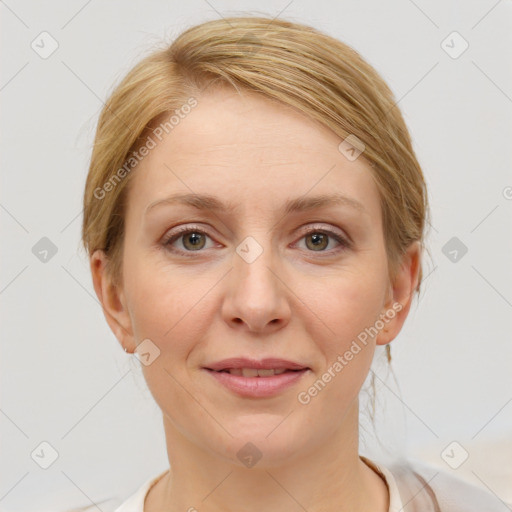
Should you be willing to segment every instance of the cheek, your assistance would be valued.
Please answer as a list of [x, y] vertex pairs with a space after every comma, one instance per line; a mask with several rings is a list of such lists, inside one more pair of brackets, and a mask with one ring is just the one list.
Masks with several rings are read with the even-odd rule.
[[385, 269], [373, 267], [373, 271], [369, 269], [371, 265], [363, 265], [358, 268], [344, 269], [326, 280], [308, 282], [307, 291], [308, 305], [320, 320], [325, 334], [322, 338], [331, 340], [329, 344], [332, 350], [343, 350], [346, 345], [350, 345], [351, 340], [357, 337], [360, 332], [374, 324], [379, 317], [382, 308], [386, 281]]
[[209, 282], [202, 276], [195, 275], [193, 279], [185, 274], [162, 264], [161, 256], [142, 255], [131, 258], [126, 258], [126, 272], [125, 283], [134, 333], [138, 341], [144, 338], [154, 338], [162, 342], [173, 339], [182, 330], [184, 325], [188, 326], [192, 315], [196, 319], [202, 316], [197, 313], [201, 308], [201, 298], [206, 292]]
[[331, 427], [336, 428], [342, 420], [349, 406], [358, 395], [370, 369], [374, 353], [375, 342], [373, 338], [376, 332], [371, 329], [381, 313], [382, 302], [381, 285], [382, 279], [378, 276], [362, 272], [345, 274], [336, 279], [331, 280], [328, 288], [314, 290], [313, 300], [309, 305], [321, 320], [315, 330], [308, 333], [314, 341], [317, 349], [322, 352], [323, 366], [314, 377], [314, 381], [307, 383], [309, 387], [302, 389], [301, 404], [307, 403], [304, 407], [304, 414], [322, 417], [328, 415], [331, 419]]
[[158, 261], [151, 264], [149, 256], [138, 261], [132, 261], [126, 265], [127, 271], [125, 281], [132, 325], [136, 343], [149, 338], [161, 351], [151, 364], [141, 366], [147, 384], [155, 400], [164, 411], [171, 402], [179, 411], [190, 407], [190, 397], [181, 386], [188, 379], [187, 370], [189, 355], [195, 348], [199, 340], [204, 339], [211, 326], [211, 316], [206, 309], [210, 304], [207, 293], [214, 285], [218, 278], [197, 275], [193, 278], [174, 269], [162, 268]]

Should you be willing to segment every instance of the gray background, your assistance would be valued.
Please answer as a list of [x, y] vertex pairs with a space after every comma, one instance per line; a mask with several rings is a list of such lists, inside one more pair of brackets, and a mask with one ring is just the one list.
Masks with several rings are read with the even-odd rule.
[[[160, 412], [144, 383], [138, 360], [126, 355], [107, 326], [93, 290], [86, 257], [79, 249], [82, 193], [97, 117], [112, 86], [155, 45], [172, 39], [185, 28], [200, 21], [247, 12], [308, 23], [353, 46], [379, 71], [393, 90], [411, 132], [418, 157], [428, 180], [433, 217], [421, 299], [413, 307], [404, 329], [392, 345], [395, 379], [387, 374], [380, 350], [375, 359], [378, 393], [376, 429], [384, 449], [376, 441], [368, 418], [363, 412], [361, 453], [383, 460], [401, 452], [487, 489], [512, 505], [512, 407], [510, 327], [512, 302], [511, 250], [512, 198], [511, 152], [512, 130], [512, 5], [510, 1], [304, 1], [150, 1], [24, 1], [0, 1], [2, 62], [0, 82], [2, 107], [0, 213], [2, 233], [0, 287], [1, 321], [0, 508], [5, 511], [58, 510], [116, 496], [123, 498], [168, 466]], [[448, 243], [454, 236], [468, 248], [466, 254], [451, 262]], [[58, 251], [42, 262], [36, 255], [47, 237]], [[59, 456], [47, 470], [39, 466], [52, 451], [40, 443], [48, 442]], [[46, 59], [35, 51], [51, 50], [51, 40], [45, 30], [59, 45]], [[449, 35], [456, 30], [470, 46], [454, 59], [464, 43]], [[456, 469], [451, 469], [466, 453], [470, 457]]]

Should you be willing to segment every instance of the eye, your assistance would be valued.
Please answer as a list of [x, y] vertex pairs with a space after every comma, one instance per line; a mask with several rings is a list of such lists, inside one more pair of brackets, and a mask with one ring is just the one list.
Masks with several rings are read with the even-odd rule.
[[[164, 238], [162, 244], [171, 251], [187, 256], [194, 256], [190, 253], [199, 252], [206, 247], [206, 238], [211, 239], [211, 237], [202, 229], [191, 226], [187, 226], [178, 229]], [[304, 233], [300, 240], [306, 239], [306, 249], [310, 252], [314, 252], [331, 254], [351, 248], [351, 243], [339, 233], [328, 229], [313, 226]], [[331, 250], [326, 250], [331, 240], [330, 239], [334, 240], [339, 246]], [[180, 248], [174, 245], [181, 239]]]
[[[175, 232], [164, 238], [162, 242], [165, 247], [173, 251], [182, 253], [199, 251], [205, 247], [206, 241], [206, 237], [210, 238], [204, 230], [188, 226], [188, 227], [181, 228]], [[182, 239], [181, 242], [182, 248], [173, 247], [174, 243], [180, 239]]]
[[[327, 229], [313, 227], [306, 232], [301, 239], [305, 239], [306, 248], [313, 252], [320, 252], [335, 253], [341, 250], [345, 250], [351, 247], [350, 242], [338, 233]], [[330, 238], [338, 243], [338, 248], [330, 251], [325, 249], [329, 246]]]

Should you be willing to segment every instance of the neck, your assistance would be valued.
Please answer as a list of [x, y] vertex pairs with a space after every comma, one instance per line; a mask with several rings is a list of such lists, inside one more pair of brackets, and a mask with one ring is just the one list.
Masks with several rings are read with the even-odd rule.
[[389, 507], [388, 489], [384, 481], [358, 457], [358, 404], [356, 399], [354, 406], [348, 411], [342, 428], [329, 439], [325, 439], [312, 450], [298, 454], [291, 460], [270, 466], [261, 464], [262, 460], [251, 468], [243, 467], [193, 443], [179, 432], [168, 418], [164, 415], [164, 426], [171, 470], [152, 487], [146, 498], [143, 512], [162, 511], [172, 512], [185, 511], [226, 512], [244, 510], [248, 512], [257, 512], [267, 509], [277, 512], [288, 512], [292, 510], [314, 512], [357, 512], [367, 510], [378, 512], [387, 512]]

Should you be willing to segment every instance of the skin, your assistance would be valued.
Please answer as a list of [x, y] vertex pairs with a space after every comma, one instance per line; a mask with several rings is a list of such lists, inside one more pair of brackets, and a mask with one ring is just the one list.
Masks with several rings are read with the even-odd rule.
[[[90, 258], [93, 282], [109, 325], [123, 347], [133, 352], [141, 341], [149, 337], [161, 353], [149, 366], [141, 365], [149, 388], [162, 413], [171, 470], [150, 490], [145, 502], [145, 511], [167, 510], [236, 511], [388, 511], [389, 499], [386, 483], [358, 457], [358, 394], [368, 374], [376, 345], [390, 343], [400, 331], [407, 316], [418, 280], [420, 249], [417, 243], [410, 245], [394, 283], [390, 283], [378, 191], [367, 162], [361, 157], [351, 162], [337, 149], [341, 139], [327, 128], [289, 108], [250, 93], [219, 89], [198, 97], [198, 106], [157, 145], [136, 169], [128, 197], [121, 286], [115, 287], [105, 269], [105, 254], [97, 250]], [[201, 367], [213, 361], [243, 355], [257, 359], [271, 356], [294, 360], [310, 368], [298, 384], [270, 398], [242, 398], [223, 387]], [[350, 346], [354, 339], [396, 303], [403, 307], [306, 406], [298, 402], [297, 393], [308, 389]], [[337, 192], [361, 202], [365, 212], [338, 205], [285, 215], [280, 210], [289, 198]], [[237, 207], [234, 213], [204, 211], [181, 205], [159, 205], [144, 216], [149, 204], [176, 193], [209, 193]], [[165, 246], [164, 236], [175, 232], [177, 226], [192, 226], [208, 233], [199, 238], [200, 250], [194, 250], [188, 234], [171, 242], [176, 252]], [[235, 248], [249, 235], [264, 249], [261, 255], [250, 264], [238, 255]], [[347, 249], [331, 237], [315, 246], [307, 228], [331, 229], [353, 242]], [[248, 441], [254, 444], [263, 456], [252, 468], [245, 467], [236, 454]]]

